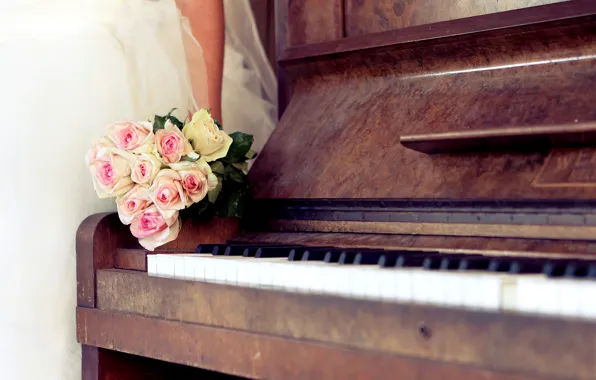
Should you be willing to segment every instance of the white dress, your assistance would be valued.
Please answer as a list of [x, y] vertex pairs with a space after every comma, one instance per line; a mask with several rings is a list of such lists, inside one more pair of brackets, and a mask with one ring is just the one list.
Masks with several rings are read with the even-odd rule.
[[[102, 134], [105, 124], [120, 119], [146, 120], [155, 113], [165, 114], [172, 108], [190, 108], [205, 95], [191, 91], [184, 49], [201, 49], [196, 42], [188, 44], [187, 23], [180, 15], [173, 0], [0, 0], [0, 151], [3, 158], [0, 178], [0, 378], [14, 380], [64, 380], [81, 379], [80, 348], [75, 339], [76, 280], [75, 273], [75, 233], [82, 220], [90, 214], [116, 210], [112, 200], [98, 200], [84, 162], [84, 155], [93, 137]], [[260, 150], [275, 125], [276, 82], [259, 40], [248, 0], [226, 0], [225, 4], [226, 22], [226, 42], [222, 102], [224, 127], [229, 133], [238, 130], [255, 135], [255, 149]]]

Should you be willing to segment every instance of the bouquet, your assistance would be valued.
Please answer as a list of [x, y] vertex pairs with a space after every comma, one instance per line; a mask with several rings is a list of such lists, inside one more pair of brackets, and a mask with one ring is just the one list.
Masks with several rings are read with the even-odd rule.
[[104, 136], [94, 140], [91, 148], [84, 157], [91, 174], [95, 190], [99, 198], [115, 198], [119, 218], [122, 223], [130, 226], [130, 231], [144, 248], [151, 251], [158, 247], [176, 239], [180, 231], [182, 217], [214, 216], [242, 218], [245, 200], [248, 194], [246, 175], [249, 160], [257, 155], [252, 149], [253, 136], [239, 132], [227, 134], [218, 122], [212, 118], [209, 110], [201, 109], [192, 115], [190, 122], [183, 122], [172, 115], [173, 109], [165, 116], [155, 116], [153, 121], [120, 121], [107, 126]]

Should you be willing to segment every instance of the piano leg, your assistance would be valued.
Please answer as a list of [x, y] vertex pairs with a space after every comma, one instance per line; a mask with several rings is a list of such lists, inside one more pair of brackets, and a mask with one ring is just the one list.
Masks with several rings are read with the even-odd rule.
[[139, 380], [200, 379], [240, 379], [237, 377], [221, 374], [201, 369], [152, 359], [96, 347], [84, 345], [82, 347], [82, 380]]

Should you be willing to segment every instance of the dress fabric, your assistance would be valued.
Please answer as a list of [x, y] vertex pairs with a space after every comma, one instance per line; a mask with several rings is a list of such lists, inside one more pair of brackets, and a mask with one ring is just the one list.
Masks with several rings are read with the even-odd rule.
[[[0, 104], [3, 169], [0, 175], [0, 256], [2, 271], [0, 277], [0, 378], [15, 380], [72, 380], [81, 378], [81, 351], [75, 337], [76, 280], [75, 269], [75, 233], [82, 219], [94, 213], [116, 210], [113, 200], [98, 200], [83, 158], [93, 138], [102, 134], [107, 123], [123, 119], [146, 120], [157, 114], [165, 114], [175, 106], [183, 120], [186, 111], [206, 104], [205, 73], [195, 67], [191, 85], [187, 56], [202, 57], [200, 45], [192, 38], [187, 20], [182, 17], [173, 0], [1, 0], [0, 6]], [[260, 150], [274, 128], [276, 120], [276, 80], [260, 42], [248, 0], [225, 0], [226, 36], [222, 104], [224, 128], [227, 132], [240, 131], [255, 135], [254, 149]]]

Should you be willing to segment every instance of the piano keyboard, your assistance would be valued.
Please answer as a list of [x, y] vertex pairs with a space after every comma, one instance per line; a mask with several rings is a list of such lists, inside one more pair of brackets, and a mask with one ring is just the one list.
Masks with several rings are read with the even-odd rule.
[[382, 300], [389, 302], [405, 302], [477, 309], [513, 311], [596, 319], [596, 260], [485, 256], [480, 254], [445, 254], [429, 251], [399, 251], [364, 249], [342, 249], [330, 247], [278, 246], [268, 245], [200, 245], [195, 254], [151, 254], [146, 257], [149, 275], [191, 280], [223, 283], [240, 286], [276, 289], [295, 292], [327, 294], [345, 297]]

